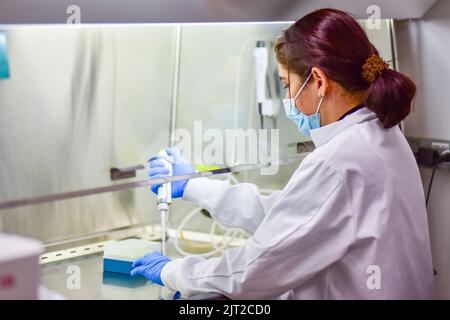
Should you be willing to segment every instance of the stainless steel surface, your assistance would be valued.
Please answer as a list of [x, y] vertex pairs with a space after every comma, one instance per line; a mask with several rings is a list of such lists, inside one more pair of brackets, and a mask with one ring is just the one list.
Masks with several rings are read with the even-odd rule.
[[[109, 241], [92, 243], [81, 247], [70, 247], [64, 250], [43, 254], [40, 261], [42, 270], [41, 282], [43, 286], [58, 293], [67, 299], [128, 299], [169, 300], [173, 299], [173, 294], [166, 289], [151, 283], [142, 277], [132, 277], [127, 275], [103, 271], [103, 245]], [[186, 240], [206, 243], [210, 237], [205, 234], [186, 231], [184, 235]], [[208, 293], [189, 297], [193, 300], [222, 300], [228, 298], [216, 293]], [[134, 237], [147, 240], [158, 241], [158, 236], [154, 233], [136, 233]], [[173, 246], [173, 237], [168, 243], [168, 256], [172, 258], [180, 257]], [[233, 245], [242, 245], [243, 241], [235, 241]], [[174, 236], [175, 230], [169, 230], [170, 235]], [[222, 237], [218, 236], [220, 242], [225, 241]]]
[[102, 187], [55, 194], [1, 202], [0, 205], [0, 210], [7, 209], [17, 208], [25, 206], [34, 205], [76, 198], [117, 191], [150, 186], [155, 185], [189, 179], [194, 179], [200, 177], [209, 177], [215, 175], [243, 172], [277, 165], [278, 167], [286, 164], [297, 163], [309, 154], [309, 151], [290, 158], [271, 161], [264, 163], [243, 165], [232, 167], [227, 167], [185, 175], [175, 176], [170, 176], [165, 178], [151, 179]]
[[[47, 288], [60, 294], [67, 299], [160, 299], [163, 297], [167, 297], [168, 291], [162, 288], [158, 285], [152, 284], [142, 277], [132, 277], [128, 275], [108, 272], [103, 272], [103, 245], [111, 241], [103, 241], [101, 242], [92, 242], [84, 246], [76, 247], [68, 247], [64, 250], [53, 252], [49, 252], [41, 255], [40, 260], [42, 271], [42, 284]], [[138, 229], [132, 237], [146, 240], [159, 241], [159, 236], [152, 232], [140, 233]], [[170, 248], [170, 256], [175, 257], [172, 246]]]
[[[88, 256], [67, 260], [61, 262], [42, 266], [42, 285], [49, 289], [58, 293], [66, 299], [73, 300], [172, 300], [173, 294], [163, 287], [152, 283], [141, 277], [133, 277], [123, 274], [107, 272], [103, 272], [103, 259], [102, 252]], [[192, 300], [227, 300], [226, 296], [216, 293], [204, 293], [187, 298], [182, 296], [181, 299]], [[79, 289], [75, 286], [72, 278], [79, 269], [80, 283]]]
[[[0, 202], [15, 199], [40, 196], [111, 185], [109, 169], [113, 166], [125, 167], [137, 163], [144, 163], [147, 155], [156, 153], [169, 142], [170, 106], [173, 63], [173, 39], [174, 26], [148, 26], [108, 26], [72, 27], [41, 26], [9, 27], [7, 31], [12, 76], [9, 80], [0, 82], [0, 104], [1, 108], [0, 127]], [[140, 223], [151, 223], [160, 220], [148, 190], [140, 189], [106, 194], [2, 211], [0, 215], [0, 231], [21, 234], [49, 242], [125, 227]], [[142, 170], [134, 180], [144, 180], [148, 175]]]
[[[136, 278], [126, 275], [103, 272], [103, 253], [99, 253], [79, 258], [65, 260], [61, 262], [45, 265], [42, 266], [42, 284], [47, 288], [57, 292], [67, 299], [140, 299], [159, 300], [161, 296], [161, 287], [147, 281], [143, 277]], [[73, 278], [79, 275], [79, 290], [76, 285], [78, 280]]]

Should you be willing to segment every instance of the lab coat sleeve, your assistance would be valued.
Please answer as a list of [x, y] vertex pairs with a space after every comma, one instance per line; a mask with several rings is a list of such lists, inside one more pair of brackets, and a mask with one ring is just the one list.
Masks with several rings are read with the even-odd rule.
[[205, 178], [197, 178], [189, 181], [184, 192], [183, 199], [188, 200], [209, 211], [214, 219], [227, 226], [232, 227], [237, 227], [247, 231], [251, 234], [253, 234], [272, 207], [279, 195], [281, 191], [276, 191], [268, 196], [260, 194], [256, 185], [248, 183], [243, 183], [231, 185], [229, 181], [222, 181]]
[[200, 257], [187, 257], [169, 262], [162, 270], [162, 281], [170, 289], [179, 291], [185, 296], [208, 292], [217, 292], [234, 299], [273, 299], [297, 287], [341, 258], [355, 239], [354, 218], [348, 189], [343, 177], [329, 166], [326, 160], [316, 159], [310, 162], [305, 159], [255, 233], [242, 247], [228, 249], [223, 256], [206, 260]]

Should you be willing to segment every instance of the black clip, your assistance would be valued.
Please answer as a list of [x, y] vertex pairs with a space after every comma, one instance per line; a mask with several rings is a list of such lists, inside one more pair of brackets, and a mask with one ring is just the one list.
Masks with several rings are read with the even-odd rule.
[[117, 168], [115, 167], [110, 169], [110, 176], [111, 180], [118, 180], [132, 178], [136, 177], [136, 171], [141, 169], [145, 169], [144, 165], [140, 165], [136, 166], [123, 168]]

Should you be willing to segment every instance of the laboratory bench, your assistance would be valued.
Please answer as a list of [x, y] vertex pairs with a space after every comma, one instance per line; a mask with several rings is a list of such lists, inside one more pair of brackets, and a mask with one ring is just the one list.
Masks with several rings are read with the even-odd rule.
[[[174, 300], [174, 294], [165, 288], [150, 282], [141, 276], [134, 277], [124, 274], [108, 272], [103, 272], [103, 244], [110, 240], [101, 242], [91, 243], [76, 247], [66, 248], [62, 250], [46, 253], [41, 256], [41, 284], [50, 291], [60, 295], [65, 299], [88, 300], [109, 300], [113, 299], [128, 300]], [[197, 300], [210, 299], [214, 300], [227, 298], [214, 292], [191, 297], [188, 299]], [[181, 257], [175, 250], [172, 241], [168, 241], [167, 255], [171, 258]], [[193, 232], [188, 232], [184, 235], [196, 240], [205, 239], [205, 234]], [[161, 238], [153, 233], [135, 237], [148, 240], [157, 241]], [[174, 229], [168, 232], [173, 235]]]
[[66, 299], [86, 300], [133, 299], [160, 299], [162, 293], [159, 285], [152, 284], [142, 277], [133, 277], [123, 274], [107, 272], [103, 272], [103, 253], [97, 253], [86, 256], [47, 264], [42, 269], [42, 285], [51, 290], [61, 295]]

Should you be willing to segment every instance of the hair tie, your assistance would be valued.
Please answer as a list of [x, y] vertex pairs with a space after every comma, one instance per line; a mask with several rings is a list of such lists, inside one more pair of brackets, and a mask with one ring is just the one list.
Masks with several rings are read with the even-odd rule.
[[362, 78], [367, 82], [371, 84], [372, 83], [376, 80], [376, 78], [380, 76], [383, 71], [389, 67], [389, 64], [382, 59], [378, 54], [373, 54], [368, 58], [367, 59], [362, 68]]

